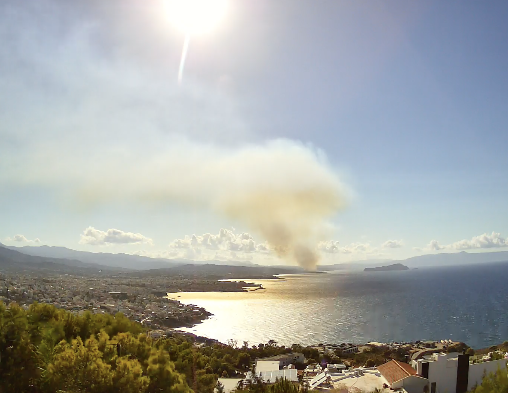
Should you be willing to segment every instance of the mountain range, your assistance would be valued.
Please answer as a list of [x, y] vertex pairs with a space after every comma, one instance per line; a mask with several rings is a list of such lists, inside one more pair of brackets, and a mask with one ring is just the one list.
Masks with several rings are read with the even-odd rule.
[[[168, 269], [190, 265], [207, 265], [209, 270], [212, 265], [218, 270], [223, 271], [225, 266], [266, 267], [248, 262], [224, 261], [197, 261], [182, 259], [165, 259], [119, 253], [96, 253], [74, 250], [63, 247], [39, 246], [26, 246], [20, 247], [6, 246], [0, 243], [0, 267], [15, 266], [31, 269], [61, 269], [130, 270], [141, 270]], [[508, 251], [476, 253], [463, 252], [451, 253], [430, 254], [413, 257], [403, 260], [371, 260], [320, 266], [319, 270], [325, 271], [336, 270], [362, 270], [366, 267], [371, 267], [389, 263], [401, 263], [411, 268], [417, 268], [460, 265], [465, 265], [508, 261]], [[289, 268], [295, 270], [290, 266], [271, 266], [275, 268]]]

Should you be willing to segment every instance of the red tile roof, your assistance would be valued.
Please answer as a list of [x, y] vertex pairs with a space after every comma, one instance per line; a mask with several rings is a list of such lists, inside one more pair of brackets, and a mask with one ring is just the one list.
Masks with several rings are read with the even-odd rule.
[[390, 386], [395, 382], [403, 379], [409, 376], [416, 375], [416, 372], [409, 364], [396, 361], [397, 360], [392, 360], [378, 367], [377, 368], [382, 375], [387, 381]]

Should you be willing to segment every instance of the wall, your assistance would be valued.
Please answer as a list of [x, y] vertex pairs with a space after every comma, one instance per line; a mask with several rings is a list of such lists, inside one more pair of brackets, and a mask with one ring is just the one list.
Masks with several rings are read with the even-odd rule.
[[278, 361], [268, 361], [258, 360], [256, 363], [256, 371], [257, 373], [265, 371], [274, 371], [279, 370], [279, 366], [280, 362]]
[[437, 361], [433, 361], [429, 362], [429, 375], [428, 379], [430, 383], [436, 382], [436, 393], [456, 393], [457, 371], [457, 359], [449, 359], [445, 356], [437, 356]]
[[471, 390], [475, 385], [480, 384], [483, 378], [484, 373], [488, 373], [487, 374], [495, 372], [499, 369], [503, 369], [506, 370], [507, 359], [500, 359], [502, 360], [491, 361], [482, 363], [470, 364], [469, 369], [468, 390]]
[[[394, 383], [390, 386], [395, 389], [403, 388], [409, 393], [424, 393], [425, 386], [429, 385], [429, 381], [427, 379], [417, 376], [410, 376]], [[429, 388], [430, 390], [430, 385]]]

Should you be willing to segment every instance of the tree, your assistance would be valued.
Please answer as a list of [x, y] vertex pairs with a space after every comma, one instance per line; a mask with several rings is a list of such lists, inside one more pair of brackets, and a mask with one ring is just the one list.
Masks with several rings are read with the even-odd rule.
[[238, 355], [237, 366], [238, 368], [243, 369], [247, 369], [250, 367], [251, 359], [250, 355], [246, 352], [242, 352]]
[[150, 378], [150, 382], [147, 391], [149, 393], [192, 393], [186, 382], [183, 376], [176, 371], [172, 362], [170, 362], [168, 354], [160, 350], [153, 350], [151, 355], [148, 361], [147, 374]]
[[45, 383], [49, 391], [69, 391], [75, 393], [101, 393], [106, 391], [113, 386], [111, 367], [102, 360], [102, 354], [99, 350], [97, 341], [93, 338], [87, 340], [85, 345], [80, 337], [69, 343], [63, 341], [55, 347], [55, 355], [52, 363], [48, 365]]
[[375, 365], [375, 361], [372, 359], [368, 359], [365, 364], [365, 367], [374, 367]]
[[506, 368], [502, 368], [504, 369], [500, 369], [495, 373], [491, 373], [487, 375], [483, 378], [482, 383], [474, 388], [470, 393], [504, 393], [508, 392], [508, 376]]

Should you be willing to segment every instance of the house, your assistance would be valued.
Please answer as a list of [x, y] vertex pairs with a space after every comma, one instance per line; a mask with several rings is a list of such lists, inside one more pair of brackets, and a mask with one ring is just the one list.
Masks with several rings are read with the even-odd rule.
[[302, 363], [306, 362], [305, 356], [301, 353], [288, 353], [256, 360], [256, 372], [266, 371], [270, 371], [281, 370], [291, 364]]
[[327, 370], [331, 375], [340, 374], [347, 370], [347, 366], [343, 364], [327, 364], [326, 370], [327, 368]]
[[[298, 376], [296, 368], [285, 368], [287, 369], [268, 371], [256, 371], [256, 376], [262, 379], [263, 382], [269, 384], [274, 383], [278, 380], [285, 379], [292, 382], [298, 382]], [[248, 380], [252, 379], [252, 373], [248, 372], [245, 379]]]
[[371, 392], [375, 390], [379, 392], [391, 392], [388, 387], [387, 381], [376, 368], [364, 368], [360, 368], [345, 370], [340, 373], [328, 373], [330, 376], [334, 387], [340, 391], [346, 392], [349, 391], [356, 391]]
[[390, 389], [397, 390], [402, 389], [410, 393], [424, 393], [428, 392], [429, 381], [425, 378], [417, 374], [416, 370], [406, 363], [401, 362], [394, 360], [392, 360], [382, 365], [377, 367], [377, 369], [385, 380]]
[[484, 374], [494, 372], [500, 369], [505, 369], [508, 359], [506, 358], [498, 360], [481, 360], [477, 363], [471, 363], [469, 355], [461, 354], [456, 353], [436, 353], [417, 360], [413, 360], [412, 364], [418, 375], [428, 379], [430, 383], [430, 393], [465, 393], [470, 390], [476, 385], [481, 383]]

